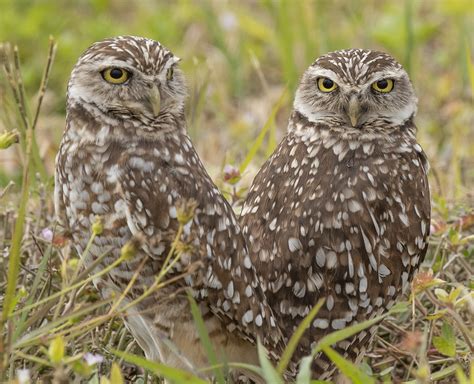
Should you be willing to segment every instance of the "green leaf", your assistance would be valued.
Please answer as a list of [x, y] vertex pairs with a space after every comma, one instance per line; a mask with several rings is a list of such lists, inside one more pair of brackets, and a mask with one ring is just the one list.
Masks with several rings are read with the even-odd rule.
[[283, 384], [282, 378], [277, 371], [273, 366], [269, 360], [266, 353], [265, 349], [261, 343], [258, 339], [258, 354], [263, 376], [267, 383], [278, 384]]
[[64, 341], [62, 337], [60, 336], [56, 336], [52, 341], [49, 347], [48, 354], [51, 362], [55, 364], [60, 363], [62, 360], [64, 356]]
[[454, 245], [458, 244], [458, 243], [460, 239], [460, 234], [458, 230], [456, 228], [452, 227], [451, 227], [448, 232], [448, 237], [451, 243]]
[[450, 293], [449, 294], [448, 301], [452, 303], [454, 303], [457, 299], [463, 290], [465, 288], [461, 285], [460, 285], [453, 289], [452, 289]]
[[90, 384], [99, 384], [99, 377], [97, 371], [89, 380], [87, 383]]
[[87, 364], [84, 360], [76, 360], [78, 361], [74, 361], [70, 364], [74, 372], [83, 377], [87, 377], [91, 375], [92, 371], [92, 367]]
[[444, 309], [437, 312], [433, 312], [435, 313], [426, 316], [426, 319], [429, 320], [436, 320], [443, 317], [444, 316], [448, 313], [447, 309]]
[[376, 383], [374, 379], [367, 375], [355, 365], [351, 362], [343, 358], [344, 357], [328, 346], [323, 347], [323, 352], [335, 363], [338, 368], [346, 377], [350, 379], [353, 384], [369, 384]]
[[436, 288], [434, 291], [435, 296], [441, 301], [444, 302], [448, 302], [449, 300], [449, 295], [444, 289], [440, 288]]
[[115, 355], [130, 363], [141, 367], [155, 374], [163, 377], [173, 383], [179, 384], [183, 383], [192, 384], [207, 384], [208, 382], [198, 377], [187, 371], [167, 366], [163, 364], [148, 360], [142, 357], [121, 351], [111, 349], [111, 352]]
[[[218, 360], [209, 337], [208, 333], [199, 309], [196, 302], [192, 296], [189, 291], [187, 293], [191, 308], [191, 312], [203, 347], [206, 353], [208, 360], [212, 366], [218, 366]], [[225, 384], [225, 376], [221, 367], [217, 367], [213, 369], [216, 379], [219, 384]]]
[[382, 370], [379, 374], [380, 377], [386, 376], [387, 375], [394, 370], [395, 366], [390, 366]]
[[456, 354], [456, 341], [454, 329], [452, 327], [449, 323], [445, 321], [441, 328], [441, 335], [439, 336], [433, 337], [433, 344], [440, 353], [446, 356], [450, 357], [454, 357]]
[[122, 376], [120, 368], [117, 363], [114, 362], [112, 365], [110, 378], [110, 382], [116, 384], [124, 384], [124, 380]]
[[410, 309], [410, 305], [409, 302], [405, 301], [395, 304], [389, 311], [389, 314], [403, 313], [408, 311]]
[[[373, 376], [373, 371], [371, 367], [367, 362], [364, 361], [359, 364], [360, 369], [365, 373], [370, 376]], [[391, 371], [394, 367], [393, 366], [388, 368], [387, 372]], [[379, 375], [382, 376], [382, 374]]]

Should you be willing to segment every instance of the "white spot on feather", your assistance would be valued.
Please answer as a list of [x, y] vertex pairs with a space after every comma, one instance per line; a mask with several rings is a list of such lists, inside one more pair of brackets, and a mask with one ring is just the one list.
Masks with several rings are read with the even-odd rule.
[[299, 249], [302, 249], [302, 245], [299, 239], [293, 237], [288, 239], [288, 247], [291, 253]]

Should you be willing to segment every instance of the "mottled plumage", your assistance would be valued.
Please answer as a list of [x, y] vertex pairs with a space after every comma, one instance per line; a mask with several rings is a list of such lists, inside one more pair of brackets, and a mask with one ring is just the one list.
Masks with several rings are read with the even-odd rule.
[[[430, 222], [430, 198], [427, 177], [428, 165], [424, 154], [415, 137], [416, 129], [413, 120], [416, 110], [416, 98], [408, 76], [399, 63], [385, 53], [365, 50], [344, 50], [321, 56], [306, 70], [297, 91], [287, 133], [271, 157], [261, 168], [251, 186], [242, 211], [241, 221], [249, 246], [252, 261], [268, 300], [287, 339], [320, 298], [326, 298], [325, 304], [302, 339], [296, 354], [296, 360], [310, 353], [311, 347], [325, 334], [371, 318], [386, 311], [408, 287], [413, 275], [426, 253]], [[363, 354], [376, 327], [337, 344], [340, 351], [353, 359]], [[314, 377], [329, 378], [334, 370], [325, 356], [319, 356], [313, 366]]]
[[95, 283], [105, 298], [113, 292], [122, 293], [142, 261], [147, 258], [125, 302], [130, 302], [152, 285], [169, 252], [179, 226], [177, 215], [181, 205], [196, 201], [195, 215], [184, 227], [180, 240], [184, 247], [182, 256], [164, 280], [176, 277], [176, 281], [155, 292], [127, 312], [126, 323], [149, 359], [157, 359], [178, 367], [192, 370], [209, 364], [199, 341], [184, 288], [190, 288], [200, 307], [211, 338], [221, 358], [227, 357], [229, 361], [256, 363], [256, 337], [260, 338], [267, 348], [279, 354], [281, 337], [250, 262], [244, 239], [232, 210], [206, 172], [186, 132], [184, 109], [186, 90], [182, 74], [177, 67], [178, 59], [158, 42], [143, 38], [127, 36], [108, 39], [94, 44], [82, 55], [72, 73], [68, 88], [66, 128], [56, 162], [55, 204], [59, 220], [72, 235], [73, 243], [79, 254], [83, 253], [91, 233], [91, 225], [98, 215], [103, 223], [103, 233], [95, 239], [85, 261], [87, 265], [104, 253], [109, 252], [97, 269], [110, 264], [119, 257], [121, 246], [134, 237], [139, 244], [138, 253], [133, 259], [121, 264]]

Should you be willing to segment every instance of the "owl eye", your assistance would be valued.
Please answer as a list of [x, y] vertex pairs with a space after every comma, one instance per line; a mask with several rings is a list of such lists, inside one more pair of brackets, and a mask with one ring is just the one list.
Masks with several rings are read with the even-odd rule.
[[104, 80], [112, 84], [122, 84], [126, 82], [131, 76], [131, 73], [121, 68], [118, 68], [114, 67], [112, 68], [108, 68], [102, 71], [101, 73]]
[[372, 86], [373, 89], [378, 92], [385, 93], [391, 92], [394, 86], [394, 81], [391, 79], [382, 79], [378, 81], [373, 83]]
[[173, 79], [174, 71], [173, 67], [171, 67], [167, 70], [166, 77], [167, 81], [171, 81]]
[[317, 82], [319, 90], [326, 93], [334, 91], [337, 87], [337, 84], [330, 79], [328, 78], [322, 77], [317, 80]]

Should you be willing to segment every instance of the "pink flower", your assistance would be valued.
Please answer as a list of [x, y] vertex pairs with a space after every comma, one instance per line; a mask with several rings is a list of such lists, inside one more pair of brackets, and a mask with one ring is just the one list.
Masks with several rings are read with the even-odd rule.
[[49, 228], [44, 228], [41, 232], [41, 237], [47, 241], [50, 242], [53, 240], [53, 231]]
[[224, 181], [225, 181], [231, 184], [235, 184], [236, 182], [240, 180], [240, 173], [239, 169], [231, 165], [227, 164], [224, 168], [223, 170], [224, 176]]

